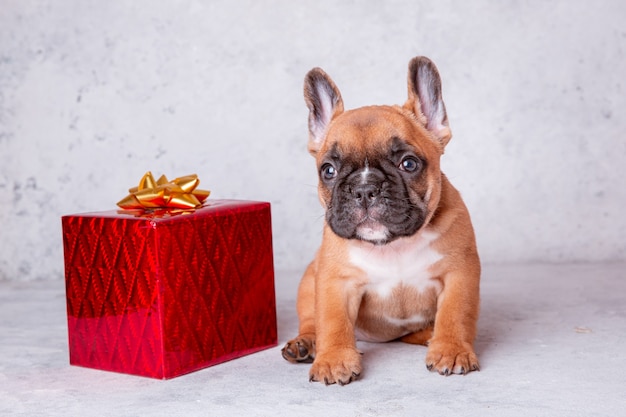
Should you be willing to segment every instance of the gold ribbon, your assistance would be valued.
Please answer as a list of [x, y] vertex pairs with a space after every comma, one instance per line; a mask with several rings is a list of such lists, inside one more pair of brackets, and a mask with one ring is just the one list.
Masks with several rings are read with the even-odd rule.
[[210, 196], [210, 191], [204, 190], [196, 189], [200, 181], [195, 174], [179, 177], [169, 182], [164, 174], [156, 182], [151, 172], [147, 172], [142, 178], [138, 186], [129, 189], [129, 195], [118, 202], [117, 205], [123, 209], [151, 209], [160, 208], [191, 209], [199, 207]]

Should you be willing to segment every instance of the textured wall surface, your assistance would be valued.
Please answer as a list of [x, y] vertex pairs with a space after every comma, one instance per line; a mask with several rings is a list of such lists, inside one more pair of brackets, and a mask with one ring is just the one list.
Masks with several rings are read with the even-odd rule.
[[275, 263], [278, 268], [302, 268], [312, 256], [321, 238], [321, 214], [315, 190], [316, 176], [312, 158], [306, 153], [306, 112], [301, 91], [304, 74], [313, 66], [322, 66], [337, 82], [348, 108], [369, 104], [395, 104], [405, 101], [406, 64], [413, 55], [428, 55], [439, 65], [453, 138], [442, 161], [446, 173], [464, 196], [473, 216], [483, 260], [489, 262], [626, 260], [626, 117], [626, 26], [626, 2], [566, 0], [548, 2], [448, 1], [262, 1], [140, 0], [129, 2], [26, 0], [2, 0], [0, 14], [0, 280], [60, 279], [63, 273], [60, 215], [79, 212], [109, 210], [147, 170], [172, 176], [197, 173], [214, 198], [238, 198], [270, 201], [273, 205]]

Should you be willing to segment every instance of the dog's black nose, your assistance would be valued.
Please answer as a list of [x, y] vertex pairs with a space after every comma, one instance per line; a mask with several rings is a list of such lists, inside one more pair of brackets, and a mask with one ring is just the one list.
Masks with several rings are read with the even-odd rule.
[[352, 188], [352, 193], [354, 197], [358, 204], [364, 208], [371, 206], [375, 201], [380, 193], [379, 187], [373, 184], [360, 184]]

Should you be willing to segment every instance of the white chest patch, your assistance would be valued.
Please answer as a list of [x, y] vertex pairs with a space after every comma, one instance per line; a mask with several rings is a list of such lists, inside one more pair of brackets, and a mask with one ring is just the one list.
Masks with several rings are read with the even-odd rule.
[[421, 292], [431, 288], [440, 289], [440, 284], [437, 280], [433, 280], [430, 271], [431, 266], [443, 258], [442, 254], [433, 249], [431, 245], [440, 235], [430, 231], [422, 231], [414, 236], [406, 238], [402, 238], [383, 246], [376, 246], [365, 242], [355, 241], [349, 249], [350, 262], [365, 272], [367, 279], [366, 291], [376, 294], [381, 297], [385, 298], [389, 296], [394, 288], [400, 285], [410, 286]]

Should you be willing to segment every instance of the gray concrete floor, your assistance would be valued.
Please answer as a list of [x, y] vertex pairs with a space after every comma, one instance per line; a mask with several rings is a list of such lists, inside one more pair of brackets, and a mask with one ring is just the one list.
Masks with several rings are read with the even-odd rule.
[[242, 415], [283, 416], [626, 416], [626, 264], [535, 265], [489, 265], [484, 268], [482, 287], [482, 310], [476, 347], [482, 370], [463, 376], [445, 377], [426, 371], [423, 361], [426, 348], [398, 343], [377, 344], [359, 343], [364, 355], [365, 372], [360, 380], [345, 387], [308, 383], [308, 365], [290, 365], [280, 357], [280, 346], [297, 332], [294, 301], [299, 272], [277, 271], [279, 346], [265, 351], [170, 380], [163, 381], [69, 366], [68, 360], [64, 289], [63, 282], [0, 283], [0, 416], [238, 416]]

